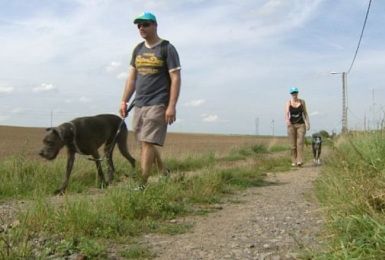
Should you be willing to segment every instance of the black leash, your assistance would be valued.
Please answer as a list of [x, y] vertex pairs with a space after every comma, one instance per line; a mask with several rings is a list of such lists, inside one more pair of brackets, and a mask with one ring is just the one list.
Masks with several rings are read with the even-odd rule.
[[117, 131], [115, 135], [113, 140], [112, 145], [108, 154], [110, 154], [114, 148], [116, 140], [121, 130], [121, 129], [125, 122], [125, 118], [127, 117], [129, 113], [133, 108], [135, 106], [135, 102], [133, 100], [130, 105], [128, 107], [126, 111], [125, 117], [123, 117], [120, 123]]
[[[135, 105], [135, 103], [133, 100], [130, 105], [128, 107], [126, 111], [125, 117], [123, 117], [119, 125], [116, 133], [111, 144], [112, 144], [110, 148], [110, 149], [107, 154], [110, 154], [113, 150], [115, 146], [116, 140], [125, 122], [125, 118], [127, 117], [129, 112], [132, 110]], [[104, 158], [96, 159], [92, 158], [88, 158], [89, 160], [98, 161], [102, 161], [103, 159]]]

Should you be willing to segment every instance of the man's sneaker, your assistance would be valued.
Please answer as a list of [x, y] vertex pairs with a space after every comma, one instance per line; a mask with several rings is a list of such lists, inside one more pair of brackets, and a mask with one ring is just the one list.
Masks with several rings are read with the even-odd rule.
[[134, 188], [134, 191], [144, 191], [146, 187], [144, 184], [139, 185], [138, 187]]
[[297, 165], [298, 167], [302, 167], [303, 165], [303, 163], [302, 162], [298, 162]]
[[292, 163], [291, 166], [294, 167], [296, 166], [296, 163]]

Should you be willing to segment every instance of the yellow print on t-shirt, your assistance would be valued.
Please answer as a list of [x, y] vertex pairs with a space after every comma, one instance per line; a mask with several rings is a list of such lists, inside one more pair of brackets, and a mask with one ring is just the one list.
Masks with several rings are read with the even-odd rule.
[[155, 68], [144, 67], [141, 67], [137, 68], [138, 73], [142, 75], [144, 75], [155, 74], [159, 72], [159, 70]]
[[162, 67], [164, 63], [164, 61], [159, 58], [153, 53], [143, 53], [139, 55], [138, 55], [135, 60], [135, 64], [137, 68], [144, 67]]

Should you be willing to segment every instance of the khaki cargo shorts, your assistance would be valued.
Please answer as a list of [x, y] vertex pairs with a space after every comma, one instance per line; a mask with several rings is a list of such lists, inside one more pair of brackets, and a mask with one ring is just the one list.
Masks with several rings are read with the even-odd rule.
[[167, 129], [167, 124], [165, 118], [165, 112], [166, 108], [165, 105], [156, 105], [152, 106], [135, 107], [133, 118], [133, 130], [135, 134], [138, 141], [152, 143], [161, 146], [163, 146], [165, 140]]

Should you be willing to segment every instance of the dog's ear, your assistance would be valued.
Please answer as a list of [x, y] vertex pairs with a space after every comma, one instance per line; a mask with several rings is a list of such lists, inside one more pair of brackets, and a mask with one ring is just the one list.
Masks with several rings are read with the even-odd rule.
[[74, 131], [72, 125], [67, 123], [65, 123], [57, 127], [57, 132], [60, 138], [64, 143], [68, 143], [72, 141], [74, 137]]
[[54, 128], [50, 127], [45, 129], [47, 131], [53, 130], [52, 129]]
[[46, 131], [49, 131], [56, 135], [62, 140], [62, 138], [59, 128], [55, 127], [49, 127], [51, 128], [47, 128]]

